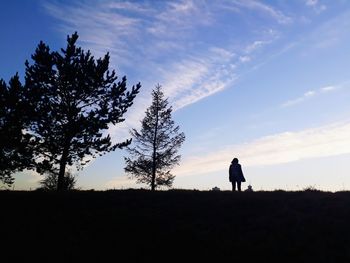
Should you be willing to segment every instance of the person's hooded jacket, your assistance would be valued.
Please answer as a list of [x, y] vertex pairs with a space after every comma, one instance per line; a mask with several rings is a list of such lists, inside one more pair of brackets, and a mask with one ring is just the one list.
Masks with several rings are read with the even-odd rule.
[[238, 182], [245, 182], [245, 179], [242, 170], [241, 165], [238, 163], [231, 163], [230, 167], [229, 168], [229, 181], [231, 182], [235, 181]]

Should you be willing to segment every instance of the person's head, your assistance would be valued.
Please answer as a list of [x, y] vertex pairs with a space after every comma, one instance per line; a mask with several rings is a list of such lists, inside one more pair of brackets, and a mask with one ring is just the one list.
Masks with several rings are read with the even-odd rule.
[[232, 161], [232, 163], [237, 164], [238, 164], [238, 159], [236, 158], [235, 157]]

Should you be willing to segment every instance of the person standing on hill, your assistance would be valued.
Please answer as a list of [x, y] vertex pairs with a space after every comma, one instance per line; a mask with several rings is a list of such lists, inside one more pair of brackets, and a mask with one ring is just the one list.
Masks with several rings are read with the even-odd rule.
[[234, 158], [231, 163], [229, 169], [229, 180], [232, 184], [232, 191], [236, 191], [236, 183], [239, 193], [241, 190], [241, 183], [246, 181], [243, 174], [241, 166], [238, 162], [238, 158]]

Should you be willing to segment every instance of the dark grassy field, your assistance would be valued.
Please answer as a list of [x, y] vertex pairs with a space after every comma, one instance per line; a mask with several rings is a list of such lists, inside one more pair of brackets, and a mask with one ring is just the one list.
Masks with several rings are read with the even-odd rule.
[[265, 192], [241, 193], [205, 191], [175, 191], [152, 192], [141, 190], [121, 190], [100, 192], [86, 191], [68, 192], [63, 194], [39, 192], [20, 192], [4, 191], [0, 192], [1, 203], [1, 251], [3, 262], [21, 260], [35, 260], [73, 262], [91, 261], [106, 262], [107, 257], [111, 262], [170, 261], [193, 261], [238, 262], [350, 262], [350, 192], [327, 193], [314, 191], [296, 192]]

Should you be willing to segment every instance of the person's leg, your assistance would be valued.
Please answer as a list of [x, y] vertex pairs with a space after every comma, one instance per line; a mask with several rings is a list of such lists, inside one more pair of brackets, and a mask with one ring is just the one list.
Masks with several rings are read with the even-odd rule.
[[239, 181], [237, 181], [238, 191], [241, 192], [241, 182]]
[[232, 191], [235, 191], [236, 189], [236, 182], [234, 181], [232, 181]]

